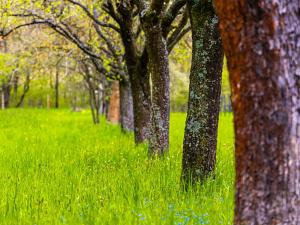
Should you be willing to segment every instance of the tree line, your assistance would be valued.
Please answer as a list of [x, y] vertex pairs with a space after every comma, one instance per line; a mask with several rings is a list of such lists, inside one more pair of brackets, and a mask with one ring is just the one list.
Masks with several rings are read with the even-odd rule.
[[182, 174], [182, 181], [187, 184], [202, 182], [214, 172], [216, 157], [218, 122], [220, 106], [221, 82], [224, 52], [228, 63], [234, 117], [236, 168], [235, 224], [300, 224], [300, 175], [300, 119], [300, 65], [299, 61], [300, 51], [300, 4], [298, 0], [262, 1], [186, 0], [164, 1], [160, 0], [80, 1], [76, 0], [52, 1], [8, 1], [2, 5], [2, 37], [6, 37], [19, 28], [35, 25], [48, 27], [78, 47], [83, 56], [79, 61], [88, 83], [94, 74], [105, 79], [109, 78], [120, 81], [121, 124], [124, 128], [133, 129], [136, 144], [149, 142], [149, 157], [166, 155], [169, 149], [170, 85], [169, 66], [169, 55], [177, 44], [188, 32], [192, 32], [192, 59], [187, 117], [183, 147]]

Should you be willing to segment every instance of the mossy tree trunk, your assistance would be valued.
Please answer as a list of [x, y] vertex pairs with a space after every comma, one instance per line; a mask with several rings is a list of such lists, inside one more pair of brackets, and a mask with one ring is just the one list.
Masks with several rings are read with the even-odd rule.
[[154, 28], [148, 32], [147, 45], [149, 46], [147, 47], [150, 60], [149, 66], [150, 72], [150, 76], [152, 85], [151, 102], [151, 132], [149, 144], [149, 155], [162, 155], [168, 150], [169, 146], [169, 137], [170, 103], [169, 84], [170, 80], [169, 76], [168, 57], [168, 53], [166, 47], [166, 43], [161, 34], [161, 30]]
[[235, 224], [240, 225], [269, 224], [300, 224], [300, 60], [300, 2], [296, 0], [269, 1], [265, 0], [257, 1], [250, 1], [242, 0], [236, 1], [216, 0], [216, 7], [220, 20], [220, 25], [223, 43], [229, 67], [234, 113], [236, 148], [236, 193]]
[[169, 147], [169, 130], [170, 108], [170, 87], [169, 67], [167, 46], [167, 42], [163, 36], [160, 16], [160, 6], [149, 8], [145, 16], [141, 18], [146, 38], [146, 47], [149, 59], [149, 65], [148, 65], [152, 87], [151, 90], [151, 132], [149, 142], [149, 156], [159, 155], [160, 156], [165, 154]]
[[205, 179], [214, 169], [216, 157], [217, 136], [220, 101], [223, 60], [223, 51], [218, 26], [218, 19], [216, 15], [211, 1], [195, 1], [189, 0], [188, 6], [192, 28], [193, 48], [192, 64], [190, 78], [190, 84], [188, 110], [183, 147], [183, 167], [182, 178], [187, 183]]

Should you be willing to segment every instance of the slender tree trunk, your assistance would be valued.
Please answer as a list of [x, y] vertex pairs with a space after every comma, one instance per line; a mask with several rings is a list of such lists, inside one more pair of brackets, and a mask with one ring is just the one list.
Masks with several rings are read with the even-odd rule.
[[47, 109], [50, 109], [51, 107], [51, 99], [50, 94], [47, 94]]
[[59, 68], [56, 68], [55, 81], [55, 88], [54, 86], [55, 90], [55, 108], [58, 109], [59, 107]]
[[4, 108], [8, 108], [10, 103], [11, 91], [10, 78], [8, 82], [3, 84], [2, 87], [3, 100]]
[[99, 116], [99, 114], [97, 112], [97, 107], [95, 99], [95, 92], [91, 83], [90, 82], [89, 77], [87, 80], [88, 84], [89, 94], [89, 100], [91, 112], [93, 120], [93, 123], [96, 125], [100, 123]]
[[146, 18], [143, 26], [146, 37], [146, 44], [149, 60], [149, 70], [152, 85], [151, 100], [151, 130], [149, 146], [149, 155], [162, 155], [168, 150], [169, 146], [169, 128], [170, 106], [170, 95], [169, 91], [170, 81], [169, 75], [168, 54], [166, 42], [162, 35], [161, 24], [153, 25], [153, 17], [149, 18]]
[[119, 81], [113, 81], [111, 94], [110, 99], [108, 115], [107, 120], [112, 123], [114, 124], [118, 124], [120, 121], [120, 94], [119, 85]]
[[96, 114], [97, 122], [99, 125], [100, 121], [100, 103], [99, 88], [97, 85], [97, 89], [94, 89], [94, 101], [96, 112], [95, 110]]
[[236, 1], [216, 0], [216, 6], [220, 20], [221, 33], [229, 68], [234, 112], [236, 147], [236, 193], [235, 224], [241, 225], [264, 224], [284, 224], [295, 225], [300, 224], [300, 65], [299, 61], [300, 57], [300, 2], [296, 0], [269, 1], [265, 0], [257, 1], [250, 1], [242, 0]]
[[5, 108], [5, 98], [4, 93], [5, 92], [1, 91], [1, 107], [3, 111]]
[[223, 49], [218, 27], [218, 19], [213, 8], [212, 2], [199, 0], [197, 1], [188, 1], [188, 7], [192, 29], [193, 47], [192, 68], [191, 66], [188, 112], [185, 130], [185, 134], [183, 148], [183, 169], [182, 178], [187, 183], [205, 179], [214, 169], [216, 157], [217, 137], [220, 102], [221, 87], [223, 60]]
[[121, 124], [122, 131], [126, 132], [135, 130], [134, 129], [133, 114], [133, 104], [132, 93], [131, 89], [130, 82], [126, 80], [122, 80], [120, 83], [120, 98]]
[[23, 104], [25, 97], [29, 90], [30, 86], [29, 87], [30, 81], [30, 76], [29, 72], [26, 76], [26, 78], [23, 89], [23, 92], [18, 102], [15, 107], [17, 108], [21, 106]]
[[13, 99], [16, 100], [17, 98], [18, 92], [19, 80], [19, 76], [16, 74], [15, 74], [12, 79], [13, 93]]

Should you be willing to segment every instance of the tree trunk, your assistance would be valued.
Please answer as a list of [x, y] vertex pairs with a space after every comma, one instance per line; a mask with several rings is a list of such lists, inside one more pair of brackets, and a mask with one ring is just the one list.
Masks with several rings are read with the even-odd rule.
[[4, 93], [5, 92], [1, 91], [1, 109], [4, 110], [5, 108], [5, 98]]
[[92, 84], [91, 83], [89, 79], [89, 76], [87, 80], [89, 92], [89, 100], [91, 112], [93, 120], [93, 123], [96, 125], [100, 123], [98, 110], [96, 102], [95, 93], [95, 91]]
[[2, 84], [2, 88], [3, 100], [4, 108], [8, 108], [10, 103], [10, 99], [11, 89], [10, 78], [9, 81], [6, 83]]
[[59, 107], [59, 68], [56, 68], [55, 81], [55, 88], [54, 86], [55, 90], [55, 108], [58, 109]]
[[135, 44], [135, 39], [133, 31], [132, 18], [125, 18], [124, 21], [126, 21], [121, 28], [121, 35], [124, 47], [125, 47], [125, 60], [131, 85], [132, 91], [133, 104], [134, 118], [134, 127], [135, 143], [137, 144], [142, 143], [148, 140], [149, 136], [150, 120], [150, 110], [151, 104], [150, 93], [150, 89], [149, 78], [147, 69], [148, 63], [148, 58], [147, 51], [144, 51], [142, 55], [138, 56], [137, 52], [137, 48]]
[[23, 104], [25, 97], [28, 92], [30, 88], [30, 73], [27, 73], [25, 82], [23, 87], [23, 91], [19, 100], [15, 107], [17, 108], [21, 106]]
[[220, 101], [223, 59], [223, 49], [218, 27], [218, 19], [213, 8], [212, 2], [208, 1], [188, 1], [189, 14], [192, 27], [193, 49], [192, 64], [190, 78], [190, 84], [188, 110], [183, 148], [183, 169], [182, 178], [187, 183], [205, 179], [214, 169], [216, 157], [217, 137]]
[[254, 1], [241, 0], [237, 1], [216, 0], [216, 6], [220, 20], [221, 33], [229, 68], [234, 114], [236, 145], [236, 193], [235, 224], [241, 225], [254, 224], [300, 224], [300, 62], [300, 18], [299, 14], [300, 4], [299, 0], [266, 1], [268, 0]]
[[50, 94], [47, 94], [47, 109], [50, 109], [51, 107], [51, 99]]
[[119, 81], [113, 81], [111, 94], [110, 99], [108, 115], [107, 120], [110, 122], [114, 124], [118, 124], [120, 121], [120, 96], [119, 85]]
[[13, 95], [13, 99], [16, 100], [18, 95], [19, 78], [19, 75], [15, 74], [12, 79]]
[[156, 25], [153, 25], [153, 17], [149, 18], [144, 18], [145, 21], [143, 26], [146, 37], [146, 44], [149, 60], [149, 70], [152, 85], [151, 90], [151, 131], [149, 145], [149, 155], [162, 155], [168, 150], [169, 146], [169, 128], [170, 106], [170, 95], [169, 91], [170, 81], [169, 72], [168, 57], [168, 53], [167, 49], [166, 42], [162, 35], [162, 31], [160, 23]]
[[130, 82], [126, 80], [122, 80], [121, 82], [120, 80], [120, 99], [121, 121], [121, 125], [122, 131], [126, 132], [135, 130], [134, 129], [133, 114], [133, 106], [132, 93], [131, 89]]

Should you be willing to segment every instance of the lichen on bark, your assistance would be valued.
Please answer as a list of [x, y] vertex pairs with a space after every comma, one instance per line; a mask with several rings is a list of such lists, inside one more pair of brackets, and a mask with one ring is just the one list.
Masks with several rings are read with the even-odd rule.
[[182, 177], [184, 182], [193, 182], [205, 179], [214, 169], [215, 164], [218, 122], [220, 98], [221, 86], [221, 78], [223, 62], [223, 53], [220, 36], [218, 28], [218, 19], [216, 15], [211, 1], [192, 1], [188, 1], [188, 6], [192, 28], [193, 46], [193, 51], [192, 64], [190, 78], [190, 87], [188, 109], [188, 114], [186, 124], [183, 151], [183, 168]]
[[148, 53], [149, 61], [148, 67], [152, 85], [151, 92], [151, 130], [149, 142], [149, 156], [162, 156], [168, 151], [169, 145], [169, 130], [170, 108], [170, 98], [169, 89], [170, 83], [167, 44], [162, 32], [161, 21], [161, 14], [149, 8], [148, 11], [141, 19], [146, 39], [146, 48]]

